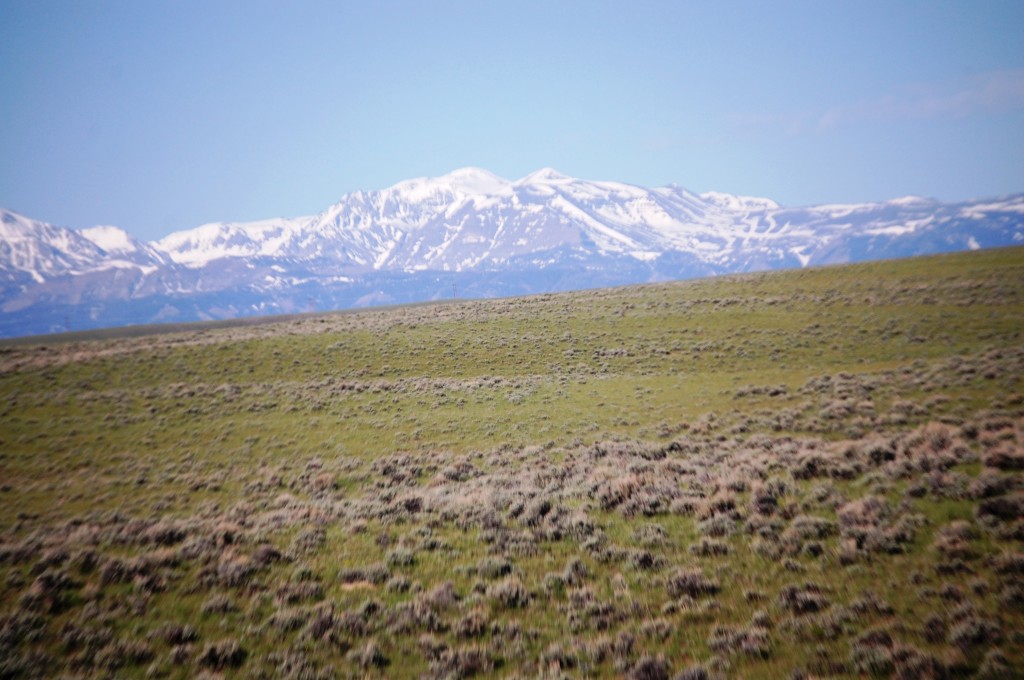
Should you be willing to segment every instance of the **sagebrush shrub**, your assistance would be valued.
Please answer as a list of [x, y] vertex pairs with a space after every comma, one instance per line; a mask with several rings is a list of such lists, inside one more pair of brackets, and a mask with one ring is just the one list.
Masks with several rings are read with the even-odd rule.
[[720, 588], [718, 583], [705, 576], [703, 572], [695, 569], [688, 570], [678, 570], [669, 576], [666, 581], [666, 588], [670, 597], [678, 598], [684, 595], [695, 599], [704, 596], [713, 595], [719, 592]]

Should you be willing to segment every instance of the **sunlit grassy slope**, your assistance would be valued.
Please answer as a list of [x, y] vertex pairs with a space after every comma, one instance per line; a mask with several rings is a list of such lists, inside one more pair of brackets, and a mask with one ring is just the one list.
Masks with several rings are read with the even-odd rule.
[[45, 675], [192, 677], [203, 672], [242, 677], [426, 676], [761, 677], [821, 676], [994, 677], [1024, 665], [1024, 568], [1021, 477], [1024, 460], [1024, 249], [1006, 250], [505, 300], [465, 302], [290, 319], [276, 323], [0, 347], [0, 677]]

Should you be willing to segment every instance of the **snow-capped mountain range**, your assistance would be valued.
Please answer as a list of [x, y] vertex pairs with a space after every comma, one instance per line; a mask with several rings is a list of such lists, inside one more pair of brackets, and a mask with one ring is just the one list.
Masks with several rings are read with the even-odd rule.
[[146, 244], [118, 227], [100, 226], [77, 231], [40, 222], [0, 209], [0, 337], [125, 324], [207, 319], [443, 298], [510, 295], [902, 256], [1024, 243], [1024, 194], [950, 204], [913, 196], [875, 203], [787, 208], [769, 200], [713, 192], [696, 194], [675, 185], [651, 189], [622, 183], [573, 179], [546, 167], [514, 182], [477, 168], [462, 168], [442, 177], [411, 179], [382, 190], [353, 192], [317, 215], [252, 222], [207, 224]]

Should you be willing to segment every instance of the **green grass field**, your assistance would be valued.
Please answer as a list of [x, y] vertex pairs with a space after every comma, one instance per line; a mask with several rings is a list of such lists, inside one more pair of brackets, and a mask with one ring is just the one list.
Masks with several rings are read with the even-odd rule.
[[1024, 248], [503, 300], [460, 302], [188, 328], [99, 332], [0, 344], [0, 677], [568, 677], [695, 678], [1011, 677], [1024, 663]]

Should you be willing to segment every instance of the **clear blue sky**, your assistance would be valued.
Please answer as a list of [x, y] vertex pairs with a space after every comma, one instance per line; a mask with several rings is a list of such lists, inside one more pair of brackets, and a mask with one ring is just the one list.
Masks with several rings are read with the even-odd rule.
[[206, 222], [313, 214], [356, 189], [378, 189], [409, 177], [441, 174], [473, 164], [513, 180], [546, 165], [578, 177], [766, 196], [790, 205], [886, 199], [913, 193], [951, 200], [1024, 191], [1024, 1], [732, 2], [465, 1], [351, 2], [0, 0], [0, 206], [67, 227], [115, 224], [149, 240]]

